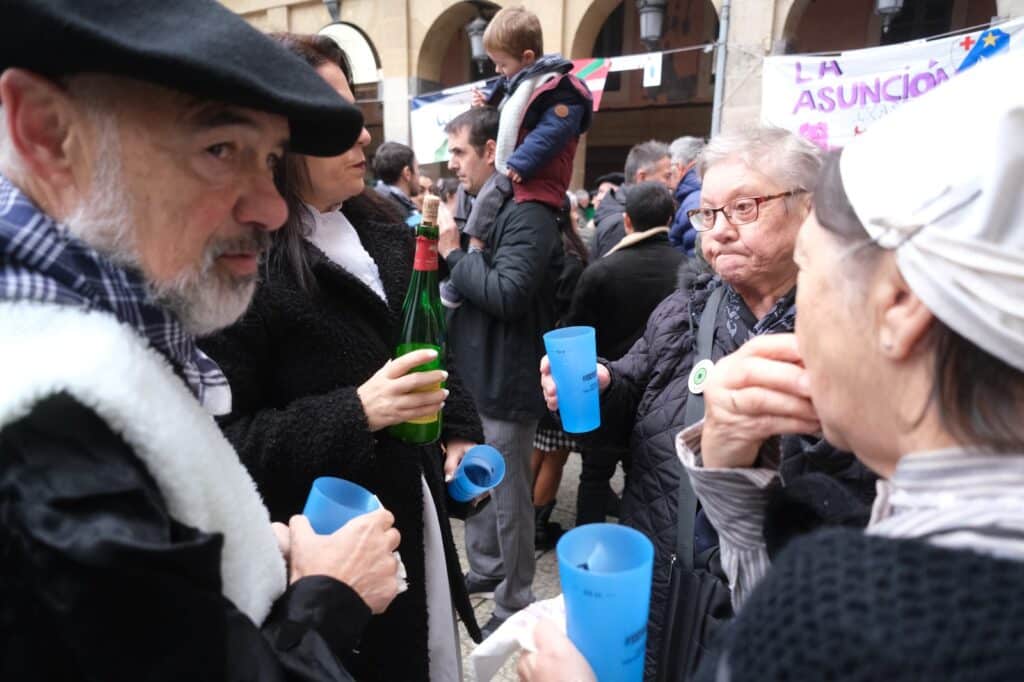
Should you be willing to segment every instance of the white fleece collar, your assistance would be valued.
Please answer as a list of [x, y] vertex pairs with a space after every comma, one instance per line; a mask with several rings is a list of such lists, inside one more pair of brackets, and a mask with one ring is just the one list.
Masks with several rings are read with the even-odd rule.
[[144, 339], [110, 315], [64, 306], [21, 302], [0, 305], [0, 428], [28, 414], [41, 399], [65, 391], [99, 416], [132, 447], [155, 480], [167, 504], [170, 515], [178, 521], [209, 533], [221, 533], [224, 537], [221, 564], [222, 593], [257, 624], [261, 624], [286, 586], [286, 568], [270, 526], [269, 515], [249, 474], [218, 427], [160, 353], [149, 347]]
[[634, 232], [627, 235], [622, 239], [611, 249], [603, 256], [606, 257], [617, 251], [627, 248], [652, 237], [659, 234], [667, 234], [669, 230], [668, 226], [652, 228], [642, 232]]

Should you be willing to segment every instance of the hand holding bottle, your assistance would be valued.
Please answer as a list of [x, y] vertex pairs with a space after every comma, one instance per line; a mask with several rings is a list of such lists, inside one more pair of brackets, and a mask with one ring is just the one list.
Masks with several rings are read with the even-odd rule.
[[414, 368], [433, 361], [437, 358], [437, 350], [422, 349], [407, 353], [387, 363], [368, 380], [357, 389], [371, 431], [377, 431], [390, 426], [436, 414], [441, 408], [449, 392], [439, 387], [447, 378], [447, 372], [440, 370], [413, 372]]

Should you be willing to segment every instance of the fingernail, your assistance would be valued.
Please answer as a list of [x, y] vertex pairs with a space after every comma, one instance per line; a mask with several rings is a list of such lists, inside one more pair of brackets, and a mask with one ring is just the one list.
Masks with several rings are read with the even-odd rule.
[[441, 380], [447, 380], [449, 376], [449, 372], [445, 371], [442, 370], [443, 379]]
[[446, 474], [444, 480], [445, 483], [451, 482], [454, 478], [454, 474]]
[[445, 402], [442, 402], [440, 406], [440, 409], [443, 410], [445, 408], [446, 404]]
[[447, 389], [441, 389], [443, 390], [445, 399], [450, 395], [450, 391]]
[[809, 393], [810, 387], [810, 380], [808, 374], [805, 372], [800, 375], [798, 381], [798, 385], [801, 390], [806, 393]]

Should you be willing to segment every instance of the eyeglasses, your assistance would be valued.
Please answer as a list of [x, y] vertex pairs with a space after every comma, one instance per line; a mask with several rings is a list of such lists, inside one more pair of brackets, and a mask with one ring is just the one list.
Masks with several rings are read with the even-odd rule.
[[687, 211], [687, 215], [694, 228], [698, 231], [708, 231], [714, 228], [717, 213], [721, 212], [727, 221], [736, 226], [750, 223], [758, 219], [760, 205], [765, 202], [806, 192], [802, 188], [773, 195], [756, 197], [743, 197], [735, 199], [723, 206], [718, 208], [704, 207]]

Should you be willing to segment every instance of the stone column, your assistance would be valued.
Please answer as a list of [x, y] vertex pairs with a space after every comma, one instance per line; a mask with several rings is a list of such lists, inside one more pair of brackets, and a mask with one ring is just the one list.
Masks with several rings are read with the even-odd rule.
[[[373, 4], [366, 2], [360, 3], [342, 2], [343, 19], [350, 20], [365, 29], [373, 40], [380, 56], [382, 77], [380, 85], [380, 95], [383, 105], [383, 116], [384, 140], [394, 141], [409, 144], [411, 140], [409, 114], [411, 46], [409, 36], [409, 15], [410, 3], [406, 0], [375, 0]], [[366, 5], [361, 8], [366, 16], [355, 16], [359, 4]], [[352, 20], [345, 17], [347, 8], [353, 12]]]
[[775, 2], [746, 2], [739, 0], [732, 2], [730, 9], [731, 18], [727, 42], [729, 46], [726, 60], [724, 101], [722, 113], [722, 131], [756, 124], [759, 119], [761, 103], [761, 78], [763, 57], [769, 53], [775, 21]]

